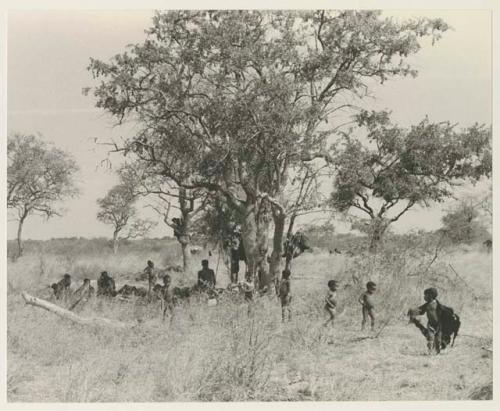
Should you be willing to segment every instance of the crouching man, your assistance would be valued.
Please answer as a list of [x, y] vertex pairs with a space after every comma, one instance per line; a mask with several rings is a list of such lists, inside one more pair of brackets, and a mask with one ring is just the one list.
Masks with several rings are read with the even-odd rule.
[[[424, 291], [424, 296], [425, 304], [419, 307], [413, 308], [408, 311], [409, 321], [417, 327], [427, 339], [427, 345], [429, 354], [435, 353], [438, 354], [451, 343], [453, 345], [461, 324], [459, 316], [454, 313], [453, 309], [441, 304], [437, 299], [438, 293], [435, 288], [429, 288]], [[426, 327], [415, 317], [426, 314], [428, 322]], [[453, 334], [453, 341], [450, 340]]]

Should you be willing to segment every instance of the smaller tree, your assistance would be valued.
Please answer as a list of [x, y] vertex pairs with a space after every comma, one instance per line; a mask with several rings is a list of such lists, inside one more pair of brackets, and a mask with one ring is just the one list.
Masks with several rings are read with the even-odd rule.
[[307, 236], [313, 246], [330, 250], [332, 249], [332, 244], [335, 234], [335, 226], [331, 221], [327, 221], [320, 225], [312, 224], [306, 225], [303, 229], [303, 231]]
[[17, 257], [21, 256], [23, 251], [22, 238], [23, 225], [28, 216], [36, 214], [44, 216], [48, 219], [54, 216], [60, 216], [62, 211], [58, 206], [61, 201], [75, 196], [79, 193], [75, 185], [74, 177], [78, 169], [76, 162], [69, 154], [33, 135], [14, 134], [8, 138], [7, 201], [7, 208], [15, 210], [18, 223], [17, 241], [18, 245]]
[[[145, 236], [153, 227], [155, 224], [148, 220], [136, 218], [137, 214], [135, 207], [136, 198], [131, 188], [125, 185], [117, 185], [110, 190], [104, 197], [97, 200], [100, 210], [97, 215], [98, 220], [113, 227], [113, 254], [117, 253], [120, 239], [127, 239]], [[120, 235], [127, 226], [129, 227], [127, 235]]]
[[[187, 190], [183, 188], [178, 188], [171, 191], [161, 191], [162, 187], [158, 187], [158, 191], [154, 192], [150, 192], [150, 194], [155, 194], [156, 200], [155, 204], [149, 203], [148, 207], [152, 208], [162, 219], [165, 224], [173, 230], [174, 236], [180, 244], [183, 258], [183, 268], [184, 272], [189, 272], [192, 268], [191, 247], [193, 230], [197, 223], [197, 216], [203, 210], [206, 200], [206, 195], [203, 201], [200, 201], [199, 191], [193, 190]], [[171, 209], [176, 210], [179, 215], [176, 217], [171, 217]]]
[[429, 206], [431, 202], [440, 202], [452, 196], [454, 187], [468, 181], [476, 181], [483, 176], [489, 176], [491, 172], [491, 129], [477, 125], [458, 131], [449, 123], [430, 123], [427, 118], [409, 129], [405, 129], [391, 123], [387, 112], [369, 112], [363, 111], [356, 117], [358, 126], [367, 129], [366, 139], [362, 140], [347, 134], [343, 135], [343, 147], [334, 162], [337, 173], [334, 184], [335, 188], [331, 198], [332, 205], [341, 212], [346, 212], [352, 208], [359, 210], [370, 218], [370, 250], [374, 251], [388, 227], [415, 205]]
[[[181, 246], [183, 261], [183, 268], [186, 273], [192, 268], [190, 247], [191, 247], [193, 228], [200, 213], [203, 209], [207, 200], [207, 192], [202, 189], [185, 189], [174, 180], [160, 174], [155, 168], [143, 161], [137, 159], [136, 161], [124, 164], [118, 171], [121, 182], [132, 190], [134, 196], [153, 199], [147, 206], [155, 211], [162, 219], [165, 224], [172, 229], [175, 237]], [[177, 217], [171, 217], [172, 208], [177, 213]]]
[[486, 229], [479, 220], [480, 213], [478, 209], [479, 205], [474, 205], [472, 201], [463, 201], [465, 200], [459, 202], [456, 206], [449, 210], [447, 214], [442, 217], [442, 221], [443, 225], [442, 230], [453, 243], [465, 243], [469, 244], [474, 241], [488, 236]]

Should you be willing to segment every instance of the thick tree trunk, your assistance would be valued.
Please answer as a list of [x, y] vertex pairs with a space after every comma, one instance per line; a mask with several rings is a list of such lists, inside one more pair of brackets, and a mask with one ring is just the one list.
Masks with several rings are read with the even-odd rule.
[[245, 280], [253, 283], [255, 279], [256, 269], [256, 264], [257, 236], [256, 211], [256, 206], [254, 202], [248, 202], [245, 207], [241, 235], [246, 257], [246, 265]]
[[179, 241], [181, 246], [183, 262], [183, 271], [185, 272], [189, 272], [192, 268], [192, 259], [189, 239], [184, 236], [182, 237], [181, 237]]
[[22, 292], [22, 296], [26, 303], [26, 304], [35, 306], [46, 310], [78, 324], [88, 326], [109, 328], [124, 329], [131, 327], [132, 325], [104, 318], [95, 317], [93, 318], [83, 318], [70, 311], [41, 299], [34, 297], [25, 292]]
[[258, 288], [261, 290], [266, 287], [269, 289], [272, 282], [272, 278], [269, 271], [269, 265], [267, 259], [269, 244], [269, 237], [270, 219], [266, 210], [262, 210], [259, 219], [257, 229], [257, 234], [256, 238], [257, 242], [256, 253], [256, 268], [258, 276]]
[[369, 251], [372, 253], [376, 253], [379, 249], [383, 236], [389, 226], [389, 222], [381, 218], [376, 219], [372, 220], [372, 224], [370, 236], [370, 240]]
[[22, 256], [23, 251], [22, 236], [22, 232], [23, 226], [26, 216], [24, 216], [20, 218], [18, 227], [17, 236], [17, 243], [18, 247], [17, 256], [16, 258], [18, 258]]

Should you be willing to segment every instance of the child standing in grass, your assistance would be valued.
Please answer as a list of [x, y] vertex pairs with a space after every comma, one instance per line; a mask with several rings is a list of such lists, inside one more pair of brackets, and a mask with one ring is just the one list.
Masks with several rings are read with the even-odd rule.
[[286, 317], [286, 313], [288, 313], [288, 321], [292, 320], [291, 319], [291, 310], [290, 306], [291, 300], [291, 295], [290, 280], [289, 278], [291, 274], [290, 270], [286, 269], [282, 271], [282, 277], [279, 288], [279, 295], [281, 304], [282, 312], [282, 322], [285, 322]]
[[149, 261], [148, 259], [146, 269], [145, 267], [144, 272], [147, 276], [148, 280], [148, 299], [151, 300], [151, 295], [152, 291], [157, 279], [156, 277], [156, 273], [154, 268], [154, 264], [150, 259]]
[[375, 317], [374, 308], [373, 295], [376, 290], [376, 284], [370, 280], [366, 285], [367, 290], [361, 295], [358, 301], [362, 306], [362, 321], [361, 330], [363, 331], [365, 327], [368, 317], [370, 317], [371, 325], [371, 331], [374, 331], [375, 323]]
[[163, 320], [165, 320], [168, 311], [171, 321], [173, 317], [173, 312], [174, 296], [172, 290], [170, 289], [171, 279], [169, 275], [165, 275], [163, 278], [163, 282], [164, 284], [161, 288], [161, 298], [162, 296], [161, 302], [163, 306]]
[[333, 327], [336, 315], [337, 299], [336, 293], [337, 289], [337, 280], [330, 280], [327, 284], [329, 289], [326, 296], [325, 301], [325, 309], [329, 315], [329, 319], [325, 322], [324, 326], [329, 326]]

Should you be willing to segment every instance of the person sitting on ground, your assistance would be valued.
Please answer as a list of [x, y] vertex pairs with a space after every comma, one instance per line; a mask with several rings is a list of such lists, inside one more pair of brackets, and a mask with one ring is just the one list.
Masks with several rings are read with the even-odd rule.
[[58, 299], [64, 298], [64, 299], [68, 297], [71, 291], [70, 287], [71, 285], [71, 275], [67, 273], [65, 273], [63, 277], [59, 282], [51, 284], [51, 288], [53, 289], [55, 298]]
[[95, 292], [94, 287], [91, 286], [90, 279], [86, 278], [83, 283], [73, 294], [73, 302], [69, 309], [69, 310], [73, 310], [78, 304], [84, 303], [90, 300], [94, 296]]
[[374, 309], [373, 294], [376, 290], [376, 284], [370, 280], [366, 285], [366, 290], [360, 297], [358, 301], [362, 306], [362, 319], [361, 330], [363, 331], [365, 327], [368, 317], [370, 317], [371, 325], [371, 331], [374, 331], [375, 323], [375, 316]]
[[102, 271], [101, 275], [97, 281], [97, 296], [103, 295], [104, 296], [114, 296], [116, 295], [116, 291], [115, 282], [113, 278], [108, 275], [107, 271]]
[[201, 263], [202, 263], [202, 270], [198, 271], [198, 281], [197, 285], [200, 290], [205, 290], [214, 288], [216, 283], [215, 274], [213, 270], [209, 268], [209, 264], [208, 260], [204, 259]]
[[286, 313], [288, 313], [288, 321], [292, 320], [291, 319], [291, 309], [290, 305], [291, 301], [291, 290], [290, 277], [291, 273], [289, 269], [282, 270], [282, 277], [279, 288], [279, 296], [281, 304], [282, 312], [282, 322], [285, 322], [286, 317]]
[[95, 289], [91, 285], [90, 279], [86, 278], [81, 286], [75, 291], [74, 296], [80, 298], [84, 300], [87, 300], [93, 296], [95, 292]]
[[333, 328], [336, 315], [337, 297], [336, 293], [338, 284], [336, 280], [329, 280], [327, 284], [328, 286], [328, 291], [325, 300], [325, 310], [328, 312], [329, 316], [328, 320], [325, 322], [324, 327], [329, 325]]

